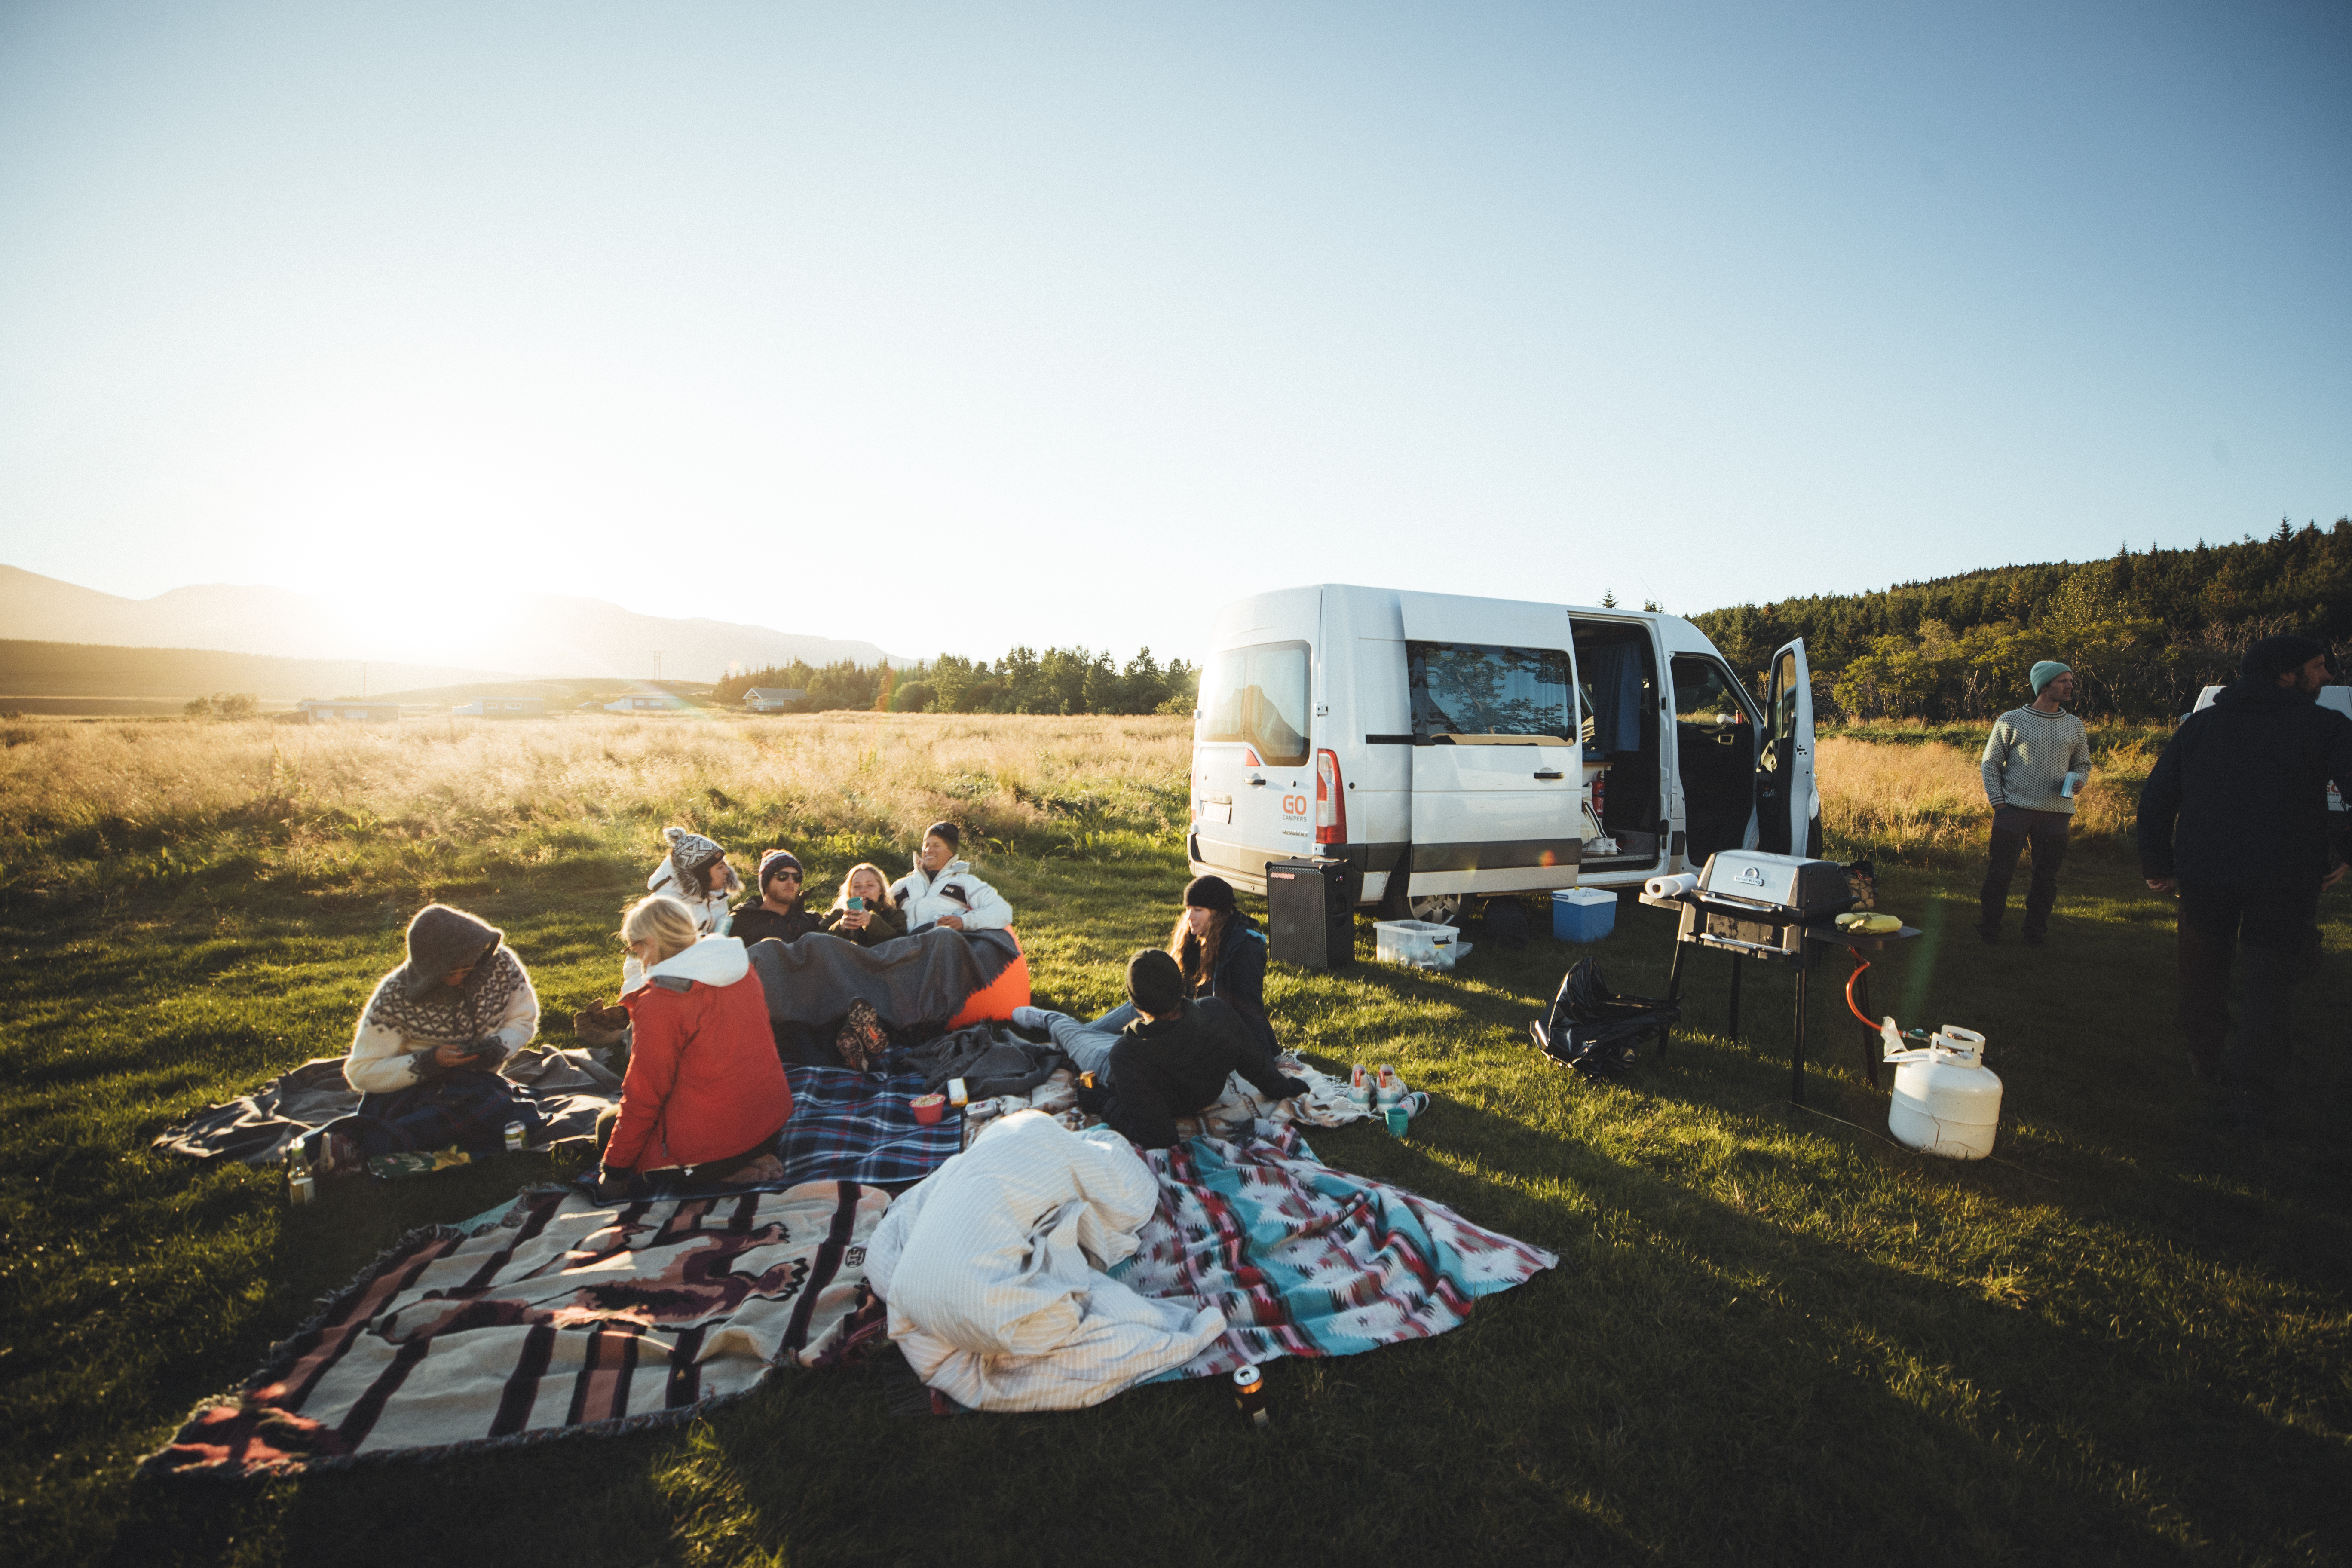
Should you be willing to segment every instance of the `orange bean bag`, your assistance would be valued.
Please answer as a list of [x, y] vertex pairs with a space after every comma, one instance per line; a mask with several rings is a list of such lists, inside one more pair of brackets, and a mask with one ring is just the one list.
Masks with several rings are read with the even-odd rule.
[[1006, 934], [1014, 940], [1016, 956], [992, 984], [968, 996], [960, 1011], [950, 1019], [947, 1026], [950, 1032], [981, 1021], [1010, 1021], [1013, 1008], [1030, 1005], [1032, 999], [1030, 972], [1016, 932], [1006, 927]]

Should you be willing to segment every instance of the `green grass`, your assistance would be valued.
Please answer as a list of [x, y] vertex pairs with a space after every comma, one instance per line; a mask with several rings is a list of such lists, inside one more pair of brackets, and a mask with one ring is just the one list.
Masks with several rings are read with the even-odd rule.
[[[1815, 986], [1813, 1114], [1786, 1105], [1787, 976], [1749, 968], [1744, 1040], [1722, 1037], [1723, 962], [1694, 960], [1688, 1030], [1620, 1088], [1596, 1088], [1543, 1062], [1519, 1033], [1582, 949], [1482, 944], [1456, 974], [1274, 968], [1268, 993], [1283, 1037], [1326, 1066], [1391, 1059], [1436, 1102], [1404, 1142], [1366, 1126], [1309, 1135], [1327, 1161], [1405, 1184], [1561, 1255], [1560, 1268], [1485, 1303], [1457, 1333], [1347, 1360], [1270, 1366], [1273, 1429], [1254, 1435], [1211, 1383], [1148, 1386], [1082, 1414], [948, 1419], [891, 1417], [874, 1372], [778, 1373], [760, 1394], [676, 1431], [254, 1485], [139, 1480], [130, 1469], [201, 1397], [231, 1386], [330, 1289], [411, 1226], [472, 1215], [551, 1165], [524, 1155], [397, 1185], [348, 1184], [289, 1211], [269, 1173], [155, 1157], [145, 1142], [173, 1116], [341, 1047], [372, 982], [397, 955], [405, 900], [276, 883], [241, 898], [206, 879], [82, 903], [19, 900], [0, 907], [0, 1310], [9, 1553], [16, 1562], [441, 1563], [1295, 1562], [2338, 1562], [2352, 1541], [2352, 1256], [2341, 1052], [2340, 956], [2307, 991], [2302, 1101], [2281, 1136], [2252, 1148], [2218, 1135], [2169, 1030], [2169, 914], [2118, 861], [2073, 861], [2049, 948], [1979, 945], [1966, 873], [1892, 869], [1881, 899], [1928, 931], [1874, 973], [1881, 1009], [1982, 1029], [2008, 1089], [1997, 1163], [1941, 1163], [1894, 1149], [1832, 984]], [[984, 868], [1020, 910], [1042, 1001], [1108, 1005], [1128, 952], [1163, 935], [1185, 873], [1176, 854], [1121, 843], [1122, 860], [1005, 854]], [[551, 1026], [612, 986], [611, 912], [640, 882], [634, 861], [590, 847], [526, 865], [479, 865], [437, 890], [502, 924], [537, 978]], [[1629, 904], [1597, 955], [1620, 990], [1663, 984], [1667, 918]], [[2342, 894], [2327, 901], [2332, 947], [2347, 937]]]

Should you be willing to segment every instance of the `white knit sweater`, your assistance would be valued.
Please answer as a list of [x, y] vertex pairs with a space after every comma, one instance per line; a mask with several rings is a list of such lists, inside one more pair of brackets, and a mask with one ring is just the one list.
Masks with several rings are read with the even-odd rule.
[[2076, 800], [2059, 794], [2066, 773], [2090, 773], [2091, 755], [2083, 721], [2072, 713], [2043, 714], [2027, 706], [2006, 712], [1996, 721], [1981, 759], [1981, 774], [1990, 804], [1998, 810], [2004, 805], [2025, 810], [2073, 815]]

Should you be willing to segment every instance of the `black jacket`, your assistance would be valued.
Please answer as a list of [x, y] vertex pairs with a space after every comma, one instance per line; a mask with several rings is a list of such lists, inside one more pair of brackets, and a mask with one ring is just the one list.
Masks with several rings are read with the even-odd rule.
[[1229, 1075], [1236, 1071], [1267, 1096], [1280, 1100], [1307, 1091], [1307, 1084], [1281, 1075], [1231, 1006], [1215, 998], [1186, 1002], [1180, 1016], [1160, 1022], [1143, 1017], [1129, 1025], [1112, 1048], [1107, 1064], [1108, 1095], [1098, 1111], [1112, 1128], [1144, 1148], [1166, 1148], [1178, 1142], [1176, 1119], [1192, 1116], [1221, 1099]]
[[2291, 689], [2240, 683], [2221, 690], [2211, 707], [2188, 715], [2169, 741], [2140, 793], [2137, 834], [2145, 877], [2203, 885], [2291, 885], [2323, 877], [2330, 861], [2325, 786], [2332, 780], [2352, 798], [2352, 721]]
[[1244, 911], [1230, 913], [1220, 949], [1210, 966], [1207, 987], [1199, 994], [1219, 998], [1233, 1008], [1269, 1059], [1278, 1054], [1278, 1047], [1263, 997], [1268, 948], [1253, 918]]
[[762, 903], [755, 900], [738, 908], [732, 914], [729, 932], [748, 945], [756, 941], [772, 938], [789, 942], [820, 929], [820, 919], [797, 900], [790, 911], [781, 914], [767, 909]]

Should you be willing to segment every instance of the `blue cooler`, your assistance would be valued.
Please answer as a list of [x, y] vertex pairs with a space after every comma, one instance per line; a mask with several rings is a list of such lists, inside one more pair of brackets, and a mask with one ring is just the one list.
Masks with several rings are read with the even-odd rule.
[[1573, 942], [1591, 942], [1606, 938], [1613, 929], [1618, 900], [1613, 890], [1579, 888], [1556, 891], [1552, 897], [1553, 934], [1557, 940]]

